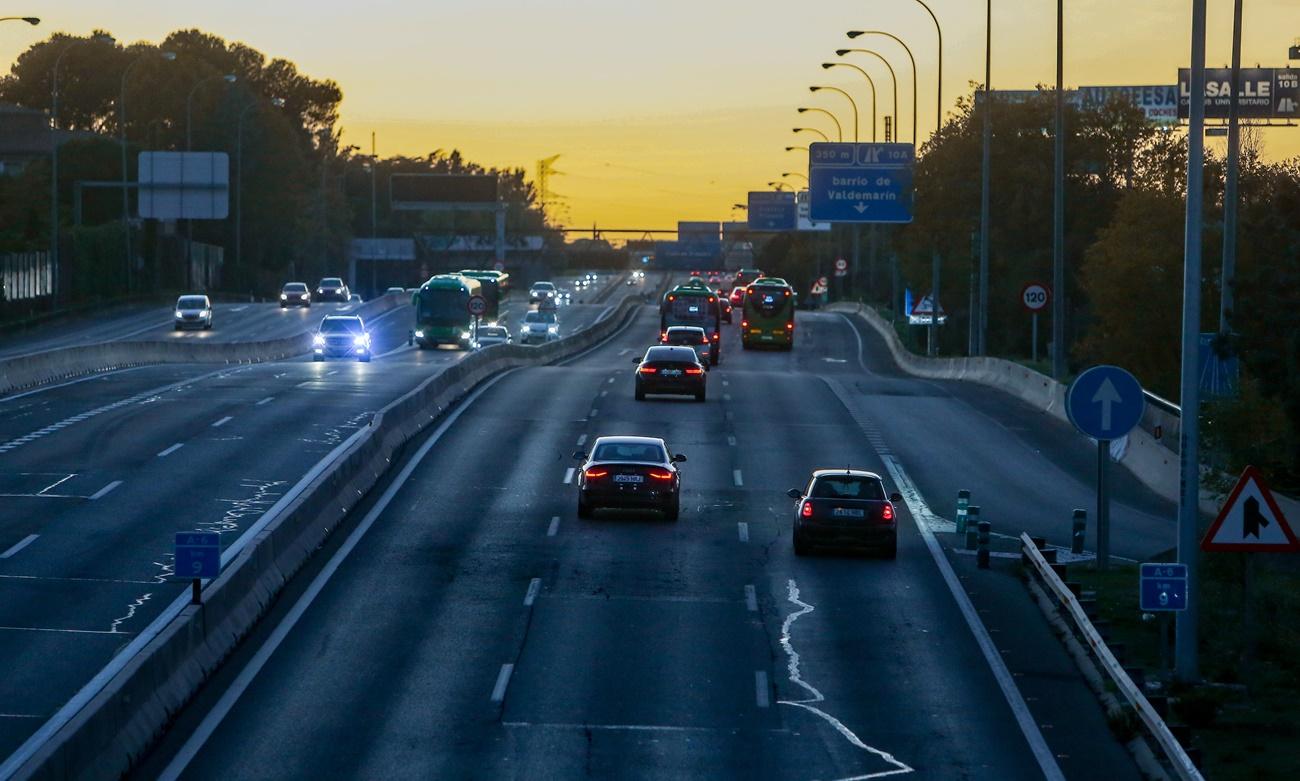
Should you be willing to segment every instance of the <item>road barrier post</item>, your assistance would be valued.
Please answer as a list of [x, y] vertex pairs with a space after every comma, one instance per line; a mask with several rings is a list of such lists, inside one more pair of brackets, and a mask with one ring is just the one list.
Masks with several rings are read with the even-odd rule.
[[963, 489], [958, 492], [956, 511], [956, 534], [965, 534], [967, 525], [967, 513], [969, 505], [970, 495], [970, 491]]
[[979, 521], [977, 526], [978, 530], [978, 540], [977, 563], [978, 568], [983, 569], [989, 568], [990, 564], [990, 555], [989, 548], [991, 532], [991, 523], [988, 521]]
[[976, 532], [979, 521], [980, 507], [972, 505], [967, 508], [967, 519], [965, 531], [965, 550], [976, 550], [977, 546], [977, 537]]
[[1072, 537], [1071, 552], [1076, 555], [1081, 555], [1084, 551], [1084, 544], [1086, 532], [1087, 518], [1087, 513], [1085, 509], [1075, 509], [1073, 512], [1072, 529]]

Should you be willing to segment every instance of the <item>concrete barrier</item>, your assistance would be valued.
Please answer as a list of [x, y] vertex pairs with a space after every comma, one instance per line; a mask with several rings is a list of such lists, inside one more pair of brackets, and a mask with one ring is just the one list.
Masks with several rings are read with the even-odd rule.
[[189, 606], [187, 593], [181, 595], [141, 633], [141, 647], [129, 646], [0, 767], [0, 779], [104, 779], [120, 777], [147, 752], [174, 717], [262, 617], [282, 588], [330, 535], [350, 527], [350, 511], [384, 474], [399, 448], [416, 436], [477, 384], [494, 375], [516, 367], [549, 363], [577, 355], [613, 334], [632, 318], [643, 296], [627, 295], [610, 317], [561, 340], [536, 347], [502, 345], [467, 356], [381, 409], [368, 424], [336, 449], [230, 547], [222, 573], [203, 590], [204, 605]]
[[[295, 336], [272, 340], [249, 342], [218, 342], [196, 339], [173, 339], [150, 341], [127, 341], [105, 342], [58, 349], [0, 360], [0, 394], [7, 393], [74, 377], [142, 365], [172, 363], [251, 363], [279, 360], [307, 353], [311, 348], [311, 333], [304, 332]], [[375, 299], [360, 306], [353, 312], [363, 317], [375, 317], [409, 303], [409, 296], [393, 294]]]

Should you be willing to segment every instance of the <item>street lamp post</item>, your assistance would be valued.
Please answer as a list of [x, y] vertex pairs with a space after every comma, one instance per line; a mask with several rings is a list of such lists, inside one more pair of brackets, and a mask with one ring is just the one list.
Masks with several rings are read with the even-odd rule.
[[[992, 0], [987, 0], [986, 11], [986, 38], [984, 94], [982, 126], [981, 203], [978, 283], [978, 301], [976, 317], [976, 338], [973, 352], [977, 355], [987, 355], [988, 296], [991, 211], [991, 159], [993, 95], [991, 89], [991, 20]], [[1037, 343], [1032, 347], [1036, 355]]]
[[[836, 49], [836, 55], [842, 57], [850, 53], [861, 53], [873, 55], [885, 65], [891, 75], [892, 91], [892, 120], [893, 130], [892, 134], [887, 134], [886, 142], [896, 140], [898, 120], [897, 93], [897, 76], [889, 61], [877, 52], [867, 49], [857, 48], [853, 49]], [[874, 92], [874, 82], [872, 82], [873, 92]]]
[[[770, 181], [766, 183], [768, 186], [780, 191], [782, 187], [790, 187], [787, 183], [778, 181]], [[795, 189], [791, 187], [791, 191]]]
[[912, 67], [912, 87], [913, 101], [912, 124], [912, 143], [915, 148], [917, 141], [917, 72], [915, 58], [909, 47], [898, 37], [885, 31], [875, 30], [851, 31], [846, 34], [849, 39], [855, 39], [863, 35], [873, 34], [886, 36], [898, 43], [907, 54]]
[[[856, 144], [859, 140], [859, 114], [856, 102], [846, 90], [832, 86], [810, 86], [809, 91], [813, 93], [824, 90], [838, 93], [844, 96], [849, 102], [851, 106], [853, 114], [853, 140]], [[874, 98], [874, 86], [873, 88], [873, 100]]]
[[841, 125], [836, 116], [828, 110], [815, 107], [800, 107], [796, 109], [798, 113], [816, 112], [824, 114], [830, 118], [836, 127], [837, 133], [837, 140], [843, 142], [843, 134]]
[[1064, 262], [1064, 179], [1065, 175], [1063, 65], [1063, 0], [1057, 0], [1056, 49], [1056, 84], [1054, 118], [1055, 133], [1054, 142], [1054, 193], [1053, 226], [1052, 355], [1053, 377], [1059, 382], [1064, 382], [1066, 371], [1065, 329], [1064, 321], [1066, 296]]
[[[932, 310], [929, 330], [930, 338], [930, 352], [932, 356], [938, 354], [938, 326], [940, 306], [939, 286], [941, 258], [937, 247], [933, 250], [932, 273], [932, 289], [931, 294]], [[932, 9], [922, 0], [916, 0], [930, 15], [936, 28], [937, 38], [936, 116], [936, 128], [934, 140], [942, 129], [943, 120], [942, 99], [942, 67], [943, 51], [941, 27]]]
[[[126, 86], [128, 77], [135, 65], [144, 60], [147, 54], [141, 54], [135, 58], [124, 68], [121, 78], [118, 104], [121, 163], [121, 180], [122, 214], [127, 270], [127, 293], [132, 291], [133, 272], [130, 215], [129, 211], [126, 125]], [[159, 52], [163, 61], [174, 61], [177, 55], [172, 52]]]
[[830, 141], [826, 134], [819, 130], [814, 128], [800, 127], [792, 128], [792, 132], [796, 134], [802, 132], [812, 133], [821, 137], [822, 141], [826, 142]]
[[796, 172], [783, 172], [781, 175], [782, 178], [798, 177], [804, 180], [805, 184], [809, 184], [809, 178], [804, 174]]
[[809, 147], [805, 146], [794, 145], [784, 147], [784, 151], [789, 152], [798, 151], [802, 151], [806, 153], [810, 151]]
[[363, 165], [364, 169], [370, 174], [371, 186], [371, 239], [377, 238], [377, 219], [376, 196], [376, 176], [377, 160], [372, 156], [371, 160]]
[[[197, 81], [188, 93], [186, 101], [186, 152], [192, 151], [192, 107], [193, 99], [199, 88], [203, 85], [219, 78], [229, 85], [236, 83], [238, 77], [234, 74], [213, 74]], [[192, 226], [193, 220], [186, 218], [185, 276], [187, 289], [191, 289], [193, 285], [192, 274]], [[208, 282], [205, 271], [204, 286]], [[183, 164], [181, 170], [183, 177], [184, 169]], [[182, 190], [182, 200], [185, 194]]]
[[29, 25], [36, 26], [40, 24], [41, 19], [37, 17], [21, 17], [12, 16], [8, 17], [0, 17], [0, 22], [9, 21], [22, 21], [28, 23]]
[[[233, 265], [233, 270], [238, 270], [242, 268], [242, 195], [243, 185], [242, 162], [242, 140], [244, 119], [248, 112], [259, 105], [259, 101], [254, 100], [241, 109], [237, 119], [236, 170], [237, 181], [236, 192], [235, 241], [235, 261]], [[270, 100], [271, 105], [278, 108], [283, 107], [285, 102], [282, 98], [274, 98]]]
[[[823, 69], [830, 69], [834, 67], [846, 67], [855, 70], [865, 77], [871, 89], [872, 107], [871, 138], [874, 143], [877, 139], [876, 135], [877, 117], [877, 101], [876, 86], [870, 75], [862, 68], [854, 64], [841, 62], [830, 62], [822, 64]], [[855, 128], [855, 141], [857, 141]], [[855, 106], [855, 116], [856, 114], [856, 104]]]

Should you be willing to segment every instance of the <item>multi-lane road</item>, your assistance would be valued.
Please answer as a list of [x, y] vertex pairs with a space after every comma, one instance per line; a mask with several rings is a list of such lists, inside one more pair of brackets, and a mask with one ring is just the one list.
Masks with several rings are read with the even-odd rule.
[[[429, 433], [347, 537], [333, 540], [139, 770], [140, 778], [792, 778], [1138, 778], [1138, 773], [1055, 640], [1040, 620], [1008, 632], [980, 622], [966, 575], [955, 575], [934, 533], [958, 487], [973, 489], [1000, 529], [1040, 531], [1061, 540], [1074, 504], [1086, 506], [1089, 445], [1064, 427], [1000, 394], [899, 376], [868, 329], [836, 314], [799, 313], [799, 344], [793, 353], [743, 352], [728, 331], [721, 365], [710, 373], [710, 402], [632, 401], [631, 361], [657, 334], [657, 316], [647, 307], [614, 338], [563, 365], [516, 369], [483, 386]], [[794, 557], [790, 543], [791, 501], [783, 494], [819, 466], [873, 468], [906, 495], [896, 562], [838, 556]], [[680, 521], [618, 513], [576, 519], [572, 452], [607, 433], [661, 436], [686, 456]], [[1158, 500], [1128, 478], [1117, 484], [1115, 553], [1139, 557], [1170, 546], [1173, 531]], [[246, 498], [281, 473], [239, 470]], [[263, 391], [243, 393], [244, 378], [226, 378], [224, 395], [246, 406]], [[293, 414], [259, 427], [287, 437]], [[347, 377], [332, 381], [357, 394], [363, 384]], [[226, 409], [188, 416], [197, 427]], [[194, 506], [198, 519], [214, 517], [213, 507]]]
[[[373, 362], [295, 360], [240, 366], [168, 365], [133, 368], [42, 387], [0, 398], [0, 666], [8, 672], [0, 678], [0, 757], [12, 752], [184, 588], [170, 581], [172, 533], [192, 528], [220, 531], [227, 545], [329, 452], [390, 401], [467, 353], [448, 350], [424, 351], [406, 346], [413, 313], [409, 303], [370, 320], [376, 358]], [[169, 309], [131, 316], [104, 329], [82, 324], [4, 345], [9, 356], [95, 339], [195, 339], [252, 340], [289, 336], [311, 327], [323, 315], [355, 308], [341, 303], [283, 312], [275, 304], [219, 305], [214, 331], [172, 334]], [[559, 310], [561, 335], [585, 327], [606, 311], [607, 305], [577, 304]], [[515, 292], [506, 307], [509, 322], [516, 323], [526, 308], [526, 296]]]

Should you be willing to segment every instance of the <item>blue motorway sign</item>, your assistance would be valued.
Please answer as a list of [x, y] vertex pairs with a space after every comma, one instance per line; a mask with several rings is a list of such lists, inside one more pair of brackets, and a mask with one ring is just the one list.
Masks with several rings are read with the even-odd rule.
[[177, 532], [174, 539], [175, 566], [174, 570], [176, 578], [187, 579], [209, 579], [217, 577], [220, 572], [220, 538], [218, 533], [208, 532]]
[[1186, 564], [1160, 563], [1141, 563], [1140, 568], [1140, 609], [1144, 612], [1167, 611], [1181, 611], [1187, 608], [1187, 595], [1188, 577]]
[[849, 223], [907, 223], [912, 221], [914, 146], [906, 143], [841, 143], [819, 142], [810, 145], [809, 170], [812, 221]]
[[795, 193], [787, 191], [750, 191], [748, 195], [747, 212], [749, 229], [753, 231], [788, 231], [797, 229], [797, 206]]
[[1090, 368], [1078, 376], [1066, 391], [1066, 410], [1068, 418], [1081, 433], [1098, 440], [1115, 440], [1127, 435], [1141, 420], [1145, 407], [1145, 397], [1139, 382], [1130, 372], [1116, 366], [1102, 365]]

